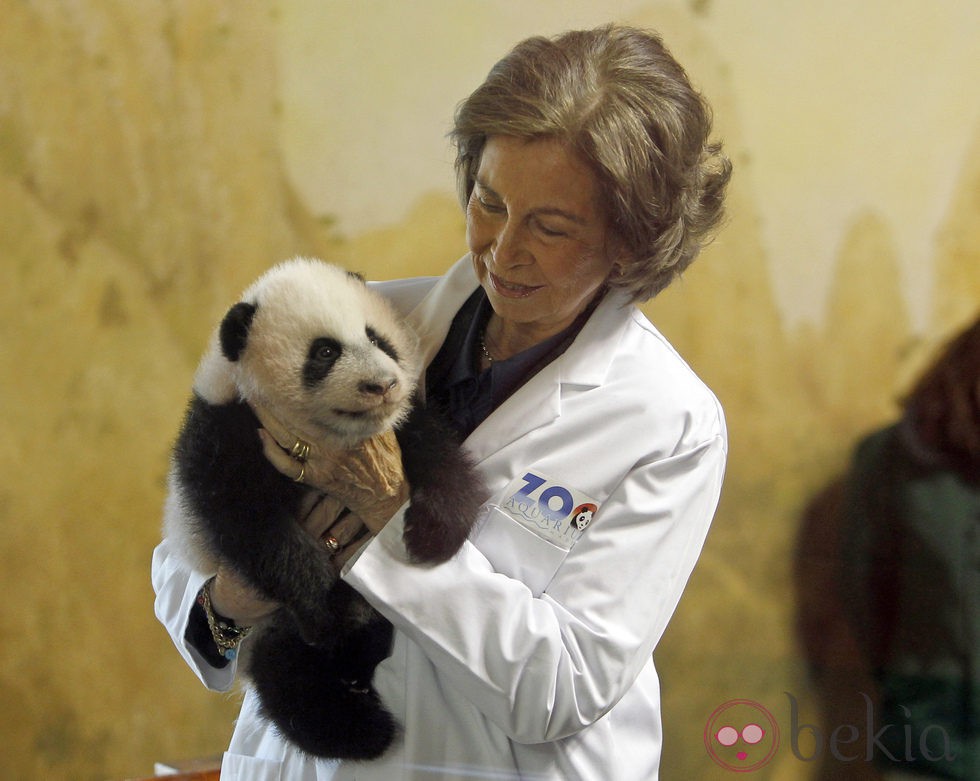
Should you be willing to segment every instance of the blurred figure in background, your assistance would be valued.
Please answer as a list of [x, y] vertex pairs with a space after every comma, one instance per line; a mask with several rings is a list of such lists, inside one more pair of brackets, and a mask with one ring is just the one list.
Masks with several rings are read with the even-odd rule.
[[[865, 437], [857, 446], [848, 473], [817, 497], [803, 523], [813, 531], [823, 526], [817, 543], [827, 556], [810, 561], [799, 574], [804, 591], [815, 592], [814, 583], [804, 583], [805, 573], [836, 586], [830, 598], [801, 595], [801, 627], [818, 688], [826, 701], [825, 734], [842, 724], [857, 724], [862, 737], [839, 756], [824, 757], [833, 777], [901, 779], [980, 779], [980, 509], [980, 322], [979, 318], [951, 340], [911, 389], [898, 421]], [[800, 552], [809, 545], [806, 534]], [[832, 616], [834, 602], [841, 612]]]

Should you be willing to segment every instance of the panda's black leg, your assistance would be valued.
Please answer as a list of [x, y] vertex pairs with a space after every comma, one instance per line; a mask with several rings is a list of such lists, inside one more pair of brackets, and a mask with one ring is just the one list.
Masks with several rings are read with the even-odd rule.
[[[310, 647], [287, 625], [277, 625], [262, 631], [251, 651], [249, 671], [259, 697], [262, 712], [285, 738], [306, 753], [319, 757], [361, 760], [373, 759], [383, 754], [394, 738], [398, 727], [370, 683], [375, 664], [389, 652], [391, 633], [390, 625], [378, 616], [363, 632], [347, 637], [335, 637], [337, 642], [326, 647]], [[351, 662], [359, 663], [363, 669], [355, 670]], [[348, 680], [351, 675], [358, 675], [363, 680]]]

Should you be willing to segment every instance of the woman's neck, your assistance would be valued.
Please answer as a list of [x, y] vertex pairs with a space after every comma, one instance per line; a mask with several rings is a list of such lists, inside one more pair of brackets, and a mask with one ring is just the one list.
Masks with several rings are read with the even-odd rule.
[[566, 325], [558, 329], [539, 329], [524, 327], [520, 324], [507, 322], [495, 314], [491, 315], [483, 331], [482, 346], [486, 357], [492, 361], [501, 361], [512, 357], [536, 345], [563, 330]]
[[602, 299], [605, 293], [604, 288], [577, 314], [566, 321], [549, 325], [543, 325], [535, 323], [524, 323], [505, 320], [492, 311], [484, 327], [482, 334], [481, 349], [484, 361], [492, 362], [505, 360], [565, 331], [581, 319], [588, 318]]

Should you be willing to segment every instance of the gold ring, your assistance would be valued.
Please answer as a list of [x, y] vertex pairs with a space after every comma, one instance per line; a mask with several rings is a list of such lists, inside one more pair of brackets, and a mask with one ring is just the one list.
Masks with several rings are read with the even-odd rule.
[[305, 475], [305, 463], [301, 461], [300, 465], [301, 467], [299, 475], [295, 479], [294, 477], [294, 482], [299, 483], [303, 483]]
[[308, 458], [311, 447], [312, 446], [308, 443], [298, 438], [290, 450], [290, 456], [300, 462], [305, 462]]
[[329, 536], [323, 539], [323, 542], [329, 553], [334, 556], [341, 548], [341, 545], [337, 539], [333, 536]]

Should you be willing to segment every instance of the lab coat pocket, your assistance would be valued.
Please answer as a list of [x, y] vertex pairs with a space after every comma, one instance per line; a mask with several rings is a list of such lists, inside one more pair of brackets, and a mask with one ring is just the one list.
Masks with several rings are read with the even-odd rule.
[[568, 554], [568, 550], [548, 541], [538, 534], [515, 521], [498, 507], [492, 507], [480, 529], [477, 544], [496, 571], [525, 583], [535, 597], [540, 596]]

